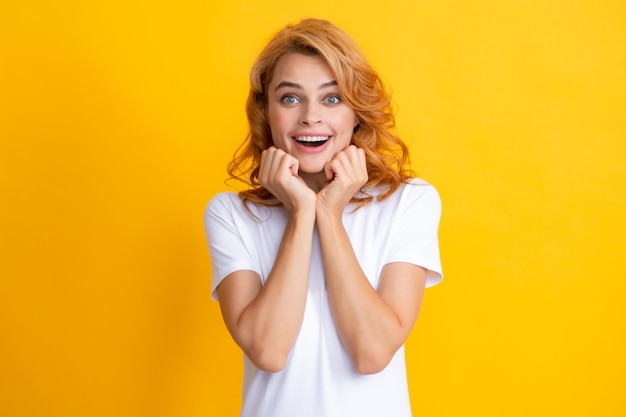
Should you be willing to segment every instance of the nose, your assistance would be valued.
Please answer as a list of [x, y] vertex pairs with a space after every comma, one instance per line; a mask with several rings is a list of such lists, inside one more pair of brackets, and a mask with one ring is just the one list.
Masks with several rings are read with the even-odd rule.
[[303, 125], [313, 125], [318, 124], [322, 121], [321, 112], [318, 106], [314, 103], [308, 103], [302, 107], [303, 110], [300, 116], [299, 123]]

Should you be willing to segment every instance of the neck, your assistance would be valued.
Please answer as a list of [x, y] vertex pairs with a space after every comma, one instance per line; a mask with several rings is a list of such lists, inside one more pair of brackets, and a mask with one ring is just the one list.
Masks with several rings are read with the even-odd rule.
[[322, 172], [316, 173], [308, 173], [300, 172], [299, 174], [309, 188], [311, 188], [316, 194], [328, 184], [325, 172]]

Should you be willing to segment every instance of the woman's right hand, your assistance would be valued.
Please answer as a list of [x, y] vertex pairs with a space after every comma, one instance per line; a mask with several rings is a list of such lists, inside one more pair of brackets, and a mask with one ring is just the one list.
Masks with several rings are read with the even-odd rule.
[[299, 162], [296, 158], [280, 149], [273, 146], [262, 152], [258, 179], [261, 185], [273, 194], [284, 206], [290, 213], [294, 213], [304, 210], [315, 210], [317, 197], [314, 191], [308, 187], [302, 178], [298, 176]]

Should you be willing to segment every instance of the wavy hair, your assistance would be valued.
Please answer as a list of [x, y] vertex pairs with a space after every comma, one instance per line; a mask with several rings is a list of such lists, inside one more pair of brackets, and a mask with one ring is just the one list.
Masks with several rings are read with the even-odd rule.
[[[365, 150], [368, 180], [359, 194], [351, 199], [360, 206], [370, 203], [374, 197], [382, 200], [391, 195], [402, 182], [406, 182], [411, 176], [407, 145], [395, 134], [395, 118], [391, 104], [391, 97], [378, 74], [368, 63], [354, 41], [342, 30], [325, 20], [307, 19], [297, 24], [287, 26], [276, 34], [264, 48], [251, 69], [250, 80], [250, 90], [246, 106], [249, 129], [246, 139], [238, 148], [228, 166], [230, 177], [248, 184], [249, 189], [238, 193], [244, 202], [251, 201], [266, 205], [281, 205], [271, 193], [260, 185], [258, 178], [262, 152], [274, 144], [267, 115], [268, 99], [267, 88], [272, 79], [274, 69], [279, 59], [285, 55], [295, 53], [320, 57], [328, 66], [335, 77], [344, 102], [354, 109], [359, 124], [352, 138], [352, 144]], [[374, 196], [371, 191], [376, 186], [385, 186]]]

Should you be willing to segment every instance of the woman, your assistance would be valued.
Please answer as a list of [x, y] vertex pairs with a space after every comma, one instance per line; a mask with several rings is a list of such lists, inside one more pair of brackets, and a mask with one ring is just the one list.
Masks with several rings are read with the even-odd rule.
[[394, 121], [389, 98], [381, 81], [349, 37], [327, 21], [308, 19], [280, 31], [266, 46], [251, 70], [251, 88], [246, 108], [251, 131], [228, 168], [232, 177], [248, 182], [249, 190], [239, 193], [220, 193], [211, 200], [204, 216], [213, 268], [213, 294], [219, 301], [226, 327], [243, 351], [245, 367], [242, 416], [411, 416], [403, 346], [416, 320], [425, 288], [442, 279], [437, 234], [441, 203], [435, 189], [424, 181], [409, 177], [407, 148], [392, 132]]

